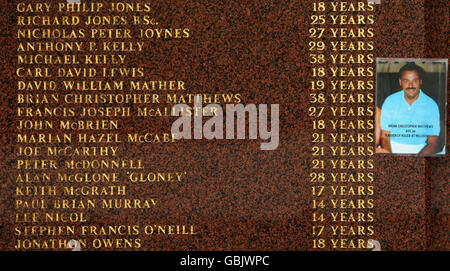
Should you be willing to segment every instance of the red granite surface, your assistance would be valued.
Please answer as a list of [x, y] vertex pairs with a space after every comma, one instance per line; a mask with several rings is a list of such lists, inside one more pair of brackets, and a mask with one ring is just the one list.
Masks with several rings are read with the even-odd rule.
[[[148, 169], [161, 171], [187, 171], [189, 176], [180, 184], [156, 185], [133, 185], [123, 181], [131, 197], [156, 196], [162, 204], [149, 210], [97, 210], [88, 212], [89, 225], [127, 224], [195, 224], [199, 234], [194, 236], [142, 236], [142, 250], [312, 250], [311, 219], [311, 185], [309, 181], [311, 154], [311, 119], [308, 115], [310, 70], [308, 62], [308, 32], [312, 1], [191, 1], [157, 1], [151, 2], [161, 26], [185, 26], [192, 30], [192, 38], [186, 40], [152, 41], [146, 42], [144, 54], [127, 54], [127, 63], [146, 68], [146, 80], [185, 80], [190, 93], [241, 93], [245, 104], [280, 104], [280, 146], [274, 151], [259, 151], [259, 141], [237, 140], [207, 141], [182, 141], [175, 144], [120, 144], [117, 158], [130, 159], [142, 159]], [[448, 158], [430, 158], [375, 156], [358, 158], [374, 160], [375, 212], [375, 235], [371, 238], [379, 240], [383, 250], [448, 250]], [[375, 56], [382, 57], [415, 58], [428, 57], [447, 58], [448, 4], [444, 1], [385, 1], [376, 6]], [[1, 132], [0, 167], [2, 179], [0, 183], [0, 250], [12, 250], [14, 245], [14, 207], [16, 149], [16, 83], [15, 70], [17, 41], [15, 37], [17, 14], [13, 2], [3, 0], [0, 4], [1, 54], [0, 128]], [[170, 131], [171, 118], [131, 118], [122, 120], [124, 127], [120, 134], [138, 131]], [[120, 178], [126, 180], [126, 171], [120, 171]], [[337, 172], [330, 168], [326, 173]], [[332, 159], [327, 154], [325, 160]]]

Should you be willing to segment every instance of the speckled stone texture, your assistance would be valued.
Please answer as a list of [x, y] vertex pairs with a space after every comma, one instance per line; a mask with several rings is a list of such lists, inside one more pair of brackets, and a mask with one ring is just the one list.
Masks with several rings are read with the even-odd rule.
[[[429, 232], [431, 236], [428, 247], [432, 250], [450, 250], [450, 245], [448, 235], [450, 231], [449, 214], [449, 160], [448, 153], [445, 157], [439, 158], [426, 158], [427, 168], [427, 175], [429, 182], [429, 187], [427, 188], [428, 198], [429, 215], [428, 219], [429, 223]], [[449, 7], [447, 1], [426, 1], [425, 17], [427, 22], [426, 33], [426, 56], [432, 58], [448, 58], [448, 34], [449, 24], [448, 11]], [[448, 139], [448, 129], [449, 127], [447, 123], [447, 137]], [[448, 123], [448, 110], [447, 108], [447, 121]], [[449, 95], [448, 89], [446, 94]], [[447, 77], [447, 84], [449, 82]]]
[[[134, 224], [178, 224], [195, 225], [199, 234], [194, 236], [142, 235], [142, 250], [312, 250], [312, 198], [309, 177], [311, 169], [311, 146], [312, 120], [308, 115], [310, 85], [312, 64], [308, 64], [308, 31], [313, 1], [157, 1], [150, 1], [161, 27], [186, 27], [191, 29], [192, 37], [186, 40], [147, 40], [144, 53], [127, 53], [127, 66], [145, 67], [146, 73], [145, 80], [182, 80], [186, 82], [188, 93], [242, 93], [242, 104], [280, 104], [280, 145], [275, 151], [260, 151], [260, 140], [182, 141], [172, 144], [119, 144], [117, 159], [142, 159], [147, 171], [187, 171], [187, 177], [179, 184], [129, 184], [125, 170], [119, 171], [121, 185], [126, 185], [129, 198], [157, 197], [161, 204], [149, 210], [111, 210], [99, 209], [85, 211], [89, 225]], [[381, 156], [366, 157], [362, 156], [351, 159], [374, 159], [375, 212], [375, 235], [371, 237], [380, 241], [382, 250], [448, 250], [448, 158], [428, 158]], [[448, 5], [447, 1], [383, 1], [376, 6], [375, 43], [375, 57], [417, 58], [426, 57], [447, 58]], [[0, 4], [1, 64], [0, 120], [1, 124], [0, 165], [2, 180], [0, 184], [0, 250], [14, 250], [14, 212], [16, 166], [16, 93], [16, 15], [15, 3], [3, 0]], [[121, 118], [121, 136], [134, 132], [170, 132], [170, 126], [174, 118], [136, 118]], [[323, 157], [327, 161], [332, 158], [329, 153]], [[328, 167], [325, 173], [337, 172]], [[331, 237], [329, 228], [325, 238]]]

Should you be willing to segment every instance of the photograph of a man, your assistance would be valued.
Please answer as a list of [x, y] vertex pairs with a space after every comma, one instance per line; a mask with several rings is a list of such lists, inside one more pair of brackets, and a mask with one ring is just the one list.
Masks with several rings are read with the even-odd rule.
[[425, 73], [424, 69], [411, 61], [400, 68], [398, 75], [398, 80], [401, 90], [393, 93], [386, 97], [381, 107], [381, 112], [378, 112], [377, 125], [378, 144], [377, 153], [417, 154], [420, 155], [433, 155], [440, 151], [438, 142], [441, 129], [441, 119], [439, 107], [435, 100], [422, 91], [423, 80]]

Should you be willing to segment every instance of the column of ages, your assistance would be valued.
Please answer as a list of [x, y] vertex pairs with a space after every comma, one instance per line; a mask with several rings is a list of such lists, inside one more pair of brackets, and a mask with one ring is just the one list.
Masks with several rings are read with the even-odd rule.
[[313, 12], [310, 18], [309, 39], [308, 43], [311, 78], [309, 89], [310, 103], [308, 112], [312, 122], [311, 149], [312, 156], [310, 178], [312, 198], [312, 249], [365, 249], [375, 230], [371, 224], [375, 219], [373, 212], [374, 204], [372, 197], [374, 195], [373, 176], [374, 163], [370, 156], [374, 154], [373, 141], [373, 113], [374, 67], [373, 43], [374, 5], [366, 2], [358, 1], [333, 1], [329, 2], [314, 2], [311, 7]]
[[309, 39], [308, 45], [309, 53], [308, 57], [311, 68], [311, 79], [309, 87], [309, 91], [310, 104], [308, 110], [309, 115], [311, 118], [313, 132], [311, 136], [311, 140], [312, 144], [311, 149], [312, 158], [310, 167], [311, 171], [309, 175], [311, 184], [312, 202], [312, 210], [313, 208], [312, 219], [313, 225], [311, 231], [313, 237], [311, 247], [314, 249], [326, 249], [326, 240], [324, 239], [326, 215], [325, 211], [326, 198], [325, 187], [326, 179], [324, 153], [325, 132], [326, 124], [324, 119], [326, 110], [325, 109], [327, 103], [326, 90], [326, 61], [325, 52], [326, 46], [323, 38], [326, 32], [324, 25], [326, 21], [326, 16], [324, 12], [327, 10], [325, 2], [314, 2], [311, 7], [312, 11], [312, 15], [310, 16]]

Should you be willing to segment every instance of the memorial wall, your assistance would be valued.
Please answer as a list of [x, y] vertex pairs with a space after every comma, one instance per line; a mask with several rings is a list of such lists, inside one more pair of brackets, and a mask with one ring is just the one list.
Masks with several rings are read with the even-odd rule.
[[1, 116], [0, 250], [13, 251], [97, 251], [363, 251], [448, 250], [448, 172], [447, 137], [448, 3], [444, 1], [158, 1], [29, 0], [1, 2]]

